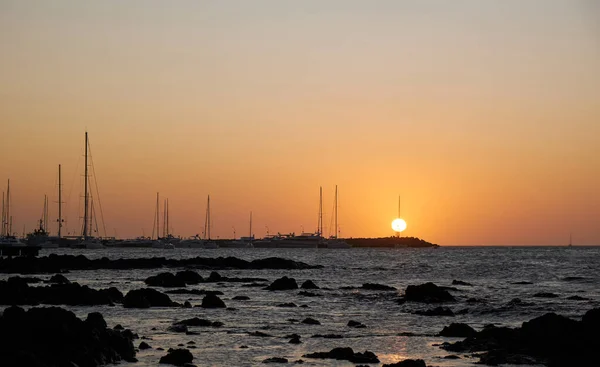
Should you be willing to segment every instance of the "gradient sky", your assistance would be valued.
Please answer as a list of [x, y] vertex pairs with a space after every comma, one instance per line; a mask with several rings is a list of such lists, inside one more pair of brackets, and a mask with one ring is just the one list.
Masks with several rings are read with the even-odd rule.
[[397, 197], [402, 194], [402, 215], [409, 225], [405, 234], [443, 245], [565, 245], [572, 231], [574, 244], [600, 244], [600, 7], [596, 1], [539, 0], [373, 1], [0, 1], [0, 185], [11, 179], [13, 231], [32, 230], [41, 213], [44, 193], [56, 202], [57, 165], [62, 163], [68, 232], [79, 231], [83, 165], [83, 133], [88, 130], [108, 235], [131, 237], [152, 232], [156, 191], [170, 200], [171, 223], [176, 235], [189, 236], [202, 231], [207, 194], [211, 195], [214, 237], [231, 237], [234, 225], [238, 236], [247, 234], [249, 211], [254, 212], [254, 234], [264, 236], [267, 225], [270, 232], [313, 231], [317, 223], [319, 185], [324, 187], [325, 233], [329, 235], [335, 184], [339, 189], [341, 236], [388, 236], [397, 210]]

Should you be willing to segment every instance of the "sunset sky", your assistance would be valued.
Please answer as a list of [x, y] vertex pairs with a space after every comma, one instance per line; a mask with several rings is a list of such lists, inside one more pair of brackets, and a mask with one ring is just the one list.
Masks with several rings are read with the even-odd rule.
[[13, 227], [14, 232], [32, 231], [41, 214], [44, 194], [50, 195], [52, 220], [56, 219], [57, 166], [62, 163], [67, 231], [80, 231], [84, 135], [88, 131], [108, 236], [133, 237], [151, 233], [157, 192], [169, 200], [173, 233], [186, 237], [203, 231], [206, 197], [210, 193], [214, 238], [247, 235], [249, 211], [253, 212], [255, 234], [311, 231], [317, 226], [319, 186], [324, 186], [325, 234], [330, 234], [335, 185], [339, 185], [339, 223], [342, 237], [392, 235], [390, 224], [397, 214], [398, 195], [402, 195], [402, 216], [409, 225], [405, 234], [443, 245], [566, 245], [572, 232], [574, 244], [600, 244], [600, 7], [596, 1], [537, 0], [291, 1], [0, 1], [0, 188], [11, 180]]

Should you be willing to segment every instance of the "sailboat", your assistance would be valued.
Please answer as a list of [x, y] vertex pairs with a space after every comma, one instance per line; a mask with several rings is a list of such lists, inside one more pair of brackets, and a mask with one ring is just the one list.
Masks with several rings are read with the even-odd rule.
[[253, 246], [252, 242], [254, 241], [254, 236], [252, 233], [252, 212], [250, 212], [250, 225], [249, 236], [247, 237], [242, 236], [237, 240], [236, 241], [235, 237], [233, 241], [229, 241], [222, 243], [220, 247], [231, 248], [252, 248]]
[[202, 246], [202, 248], [209, 249], [214, 249], [218, 248], [218, 247], [217, 243], [210, 238], [211, 225], [210, 220], [211, 216], [210, 215], [210, 195], [208, 195], [205, 221], [204, 236], [204, 240]]
[[78, 245], [78, 247], [89, 249], [99, 249], [104, 248], [104, 246], [99, 238], [95, 238], [91, 235], [93, 231], [93, 210], [94, 212], [93, 204], [89, 190], [88, 155], [89, 145], [88, 134], [86, 130], [85, 135], [85, 140], [84, 183], [84, 212], [82, 234], [82, 238]]
[[6, 200], [3, 192], [2, 205], [2, 230], [0, 234], [0, 247], [23, 247], [26, 245], [17, 238], [12, 234], [12, 217], [10, 214], [10, 201], [11, 197], [10, 192], [10, 178], [7, 185]]
[[32, 232], [27, 235], [27, 245], [36, 245], [42, 248], [58, 248], [58, 242], [52, 242], [49, 235], [48, 228], [48, 198], [45, 194], [44, 199], [44, 204], [43, 208], [42, 215], [39, 221], [39, 227]]
[[569, 242], [568, 247], [572, 247], [572, 235], [570, 232]]
[[326, 247], [329, 248], [350, 248], [351, 246], [346, 242], [338, 238], [338, 189], [337, 184], [335, 188], [334, 211], [334, 219], [335, 233], [332, 237], [327, 240]]

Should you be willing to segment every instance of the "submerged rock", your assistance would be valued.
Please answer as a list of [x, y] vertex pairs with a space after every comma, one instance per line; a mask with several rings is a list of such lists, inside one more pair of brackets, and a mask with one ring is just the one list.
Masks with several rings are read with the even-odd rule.
[[408, 359], [396, 363], [390, 364], [384, 364], [383, 367], [427, 367], [425, 362], [423, 361], [425, 360], [418, 359], [416, 360]]
[[186, 283], [183, 279], [176, 277], [176, 275], [171, 273], [165, 272], [166, 273], [161, 273], [157, 275], [148, 277], [145, 281], [146, 284], [150, 286], [167, 287], [186, 287]]
[[286, 358], [278, 357], [270, 357], [272, 358], [268, 358], [262, 361], [262, 363], [288, 363], [288, 361]]
[[311, 280], [307, 280], [303, 282], [301, 286], [302, 289], [321, 289]]
[[201, 307], [206, 308], [225, 308], [226, 306], [224, 302], [217, 296], [213, 294], [208, 294], [203, 298]]
[[143, 341], [140, 343], [138, 348], [141, 350], [152, 349], [152, 347], [147, 343]]
[[284, 277], [277, 279], [266, 288], [271, 291], [288, 290], [298, 289], [298, 286], [295, 279], [293, 278], [289, 278], [285, 275]]
[[455, 301], [454, 297], [447, 291], [436, 285], [433, 283], [429, 282], [424, 284], [418, 285], [409, 285], [406, 289], [404, 298], [408, 301], [420, 302], [429, 303], [438, 303], [450, 301]]
[[458, 280], [453, 280], [452, 283], [452, 285], [457, 285], [468, 286], [472, 286], [472, 284], [470, 283]]
[[350, 320], [347, 324], [348, 327], [359, 328], [366, 328], [366, 325], [365, 325], [360, 322], [352, 320]]
[[178, 366], [183, 366], [188, 363], [191, 363], [194, 357], [191, 352], [187, 349], [170, 349], [168, 350], [168, 354], [160, 358], [159, 363], [162, 364], [170, 364]]
[[288, 308], [293, 308], [298, 306], [294, 303], [289, 302], [291, 303], [286, 303], [278, 304], [277, 307]]
[[361, 287], [361, 288], [366, 290], [385, 291], [395, 291], [398, 290], [394, 287], [389, 286], [375, 283], [364, 283]]
[[476, 335], [477, 333], [472, 327], [466, 324], [462, 323], [452, 323], [448, 326], [445, 326], [439, 334], [440, 336], [449, 337], [470, 337]]
[[317, 320], [309, 317], [307, 318], [305, 318], [301, 323], [305, 324], [314, 325], [318, 325], [322, 324]]
[[209, 320], [203, 319], [197, 318], [199, 317], [194, 317], [194, 318], [182, 320], [175, 323], [173, 324], [176, 325], [194, 326], [205, 327], [219, 327], [223, 326], [223, 323], [218, 321], [213, 322]]
[[335, 348], [327, 352], [319, 352], [302, 355], [306, 358], [330, 359], [343, 360], [347, 360], [353, 363], [378, 363], [380, 362], [377, 356], [373, 352], [367, 351], [363, 353], [356, 353], [349, 347], [343, 347], [339, 348]]
[[132, 290], [127, 293], [123, 300], [123, 306], [126, 308], [139, 308], [162, 307], [174, 307], [179, 305], [170, 299], [168, 295], [165, 294], [150, 288], [141, 288], [143, 289]]
[[534, 294], [533, 297], [540, 298], [558, 298], [559, 296], [553, 293], [547, 292], [541, 292]]
[[19, 307], [14, 306], [6, 309], [0, 319], [0, 363], [3, 367], [30, 366], [42, 367], [49, 366], [96, 366], [114, 363], [124, 360], [131, 362], [136, 361], [134, 346], [130, 337], [133, 333], [125, 333], [121, 331], [107, 328], [102, 315], [97, 313], [90, 314], [85, 322], [77, 318], [74, 313], [57, 307], [41, 308], [32, 308], [26, 311]]
[[50, 278], [48, 282], [50, 283], [59, 284], [67, 284], [71, 282], [66, 278], [66, 277], [61, 274], [56, 274]]

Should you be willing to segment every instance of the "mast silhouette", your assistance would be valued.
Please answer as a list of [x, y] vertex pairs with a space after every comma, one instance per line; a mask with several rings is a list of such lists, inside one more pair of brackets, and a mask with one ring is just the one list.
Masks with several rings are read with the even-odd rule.
[[334, 219], [335, 231], [334, 238], [337, 239], [338, 237], [338, 187], [336, 184], [335, 188], [334, 211]]
[[57, 219], [58, 225], [58, 237], [60, 240], [61, 236], [61, 231], [63, 223], [62, 216], [62, 193], [61, 172], [61, 166], [59, 163], [58, 168], [58, 221]]
[[83, 227], [83, 231], [82, 235], [85, 241], [89, 237], [88, 229], [89, 222], [88, 213], [89, 209], [88, 206], [89, 202], [88, 191], [88, 134], [86, 130], [85, 135], [85, 145], [84, 180], [84, 212]]
[[323, 214], [322, 205], [323, 199], [322, 190], [322, 186], [320, 186], [320, 190], [319, 209], [319, 213], [317, 234], [320, 236], [322, 235], [323, 231]]
[[158, 240], [160, 237], [159, 226], [160, 222], [159, 207], [159, 194], [157, 191], [156, 204], [156, 239]]
[[205, 221], [205, 228], [204, 232], [205, 236], [205, 239], [210, 240], [210, 195], [208, 195], [207, 202], [206, 214]]
[[249, 230], [249, 237], [251, 240], [253, 236], [252, 235], [252, 210], [250, 213]]

